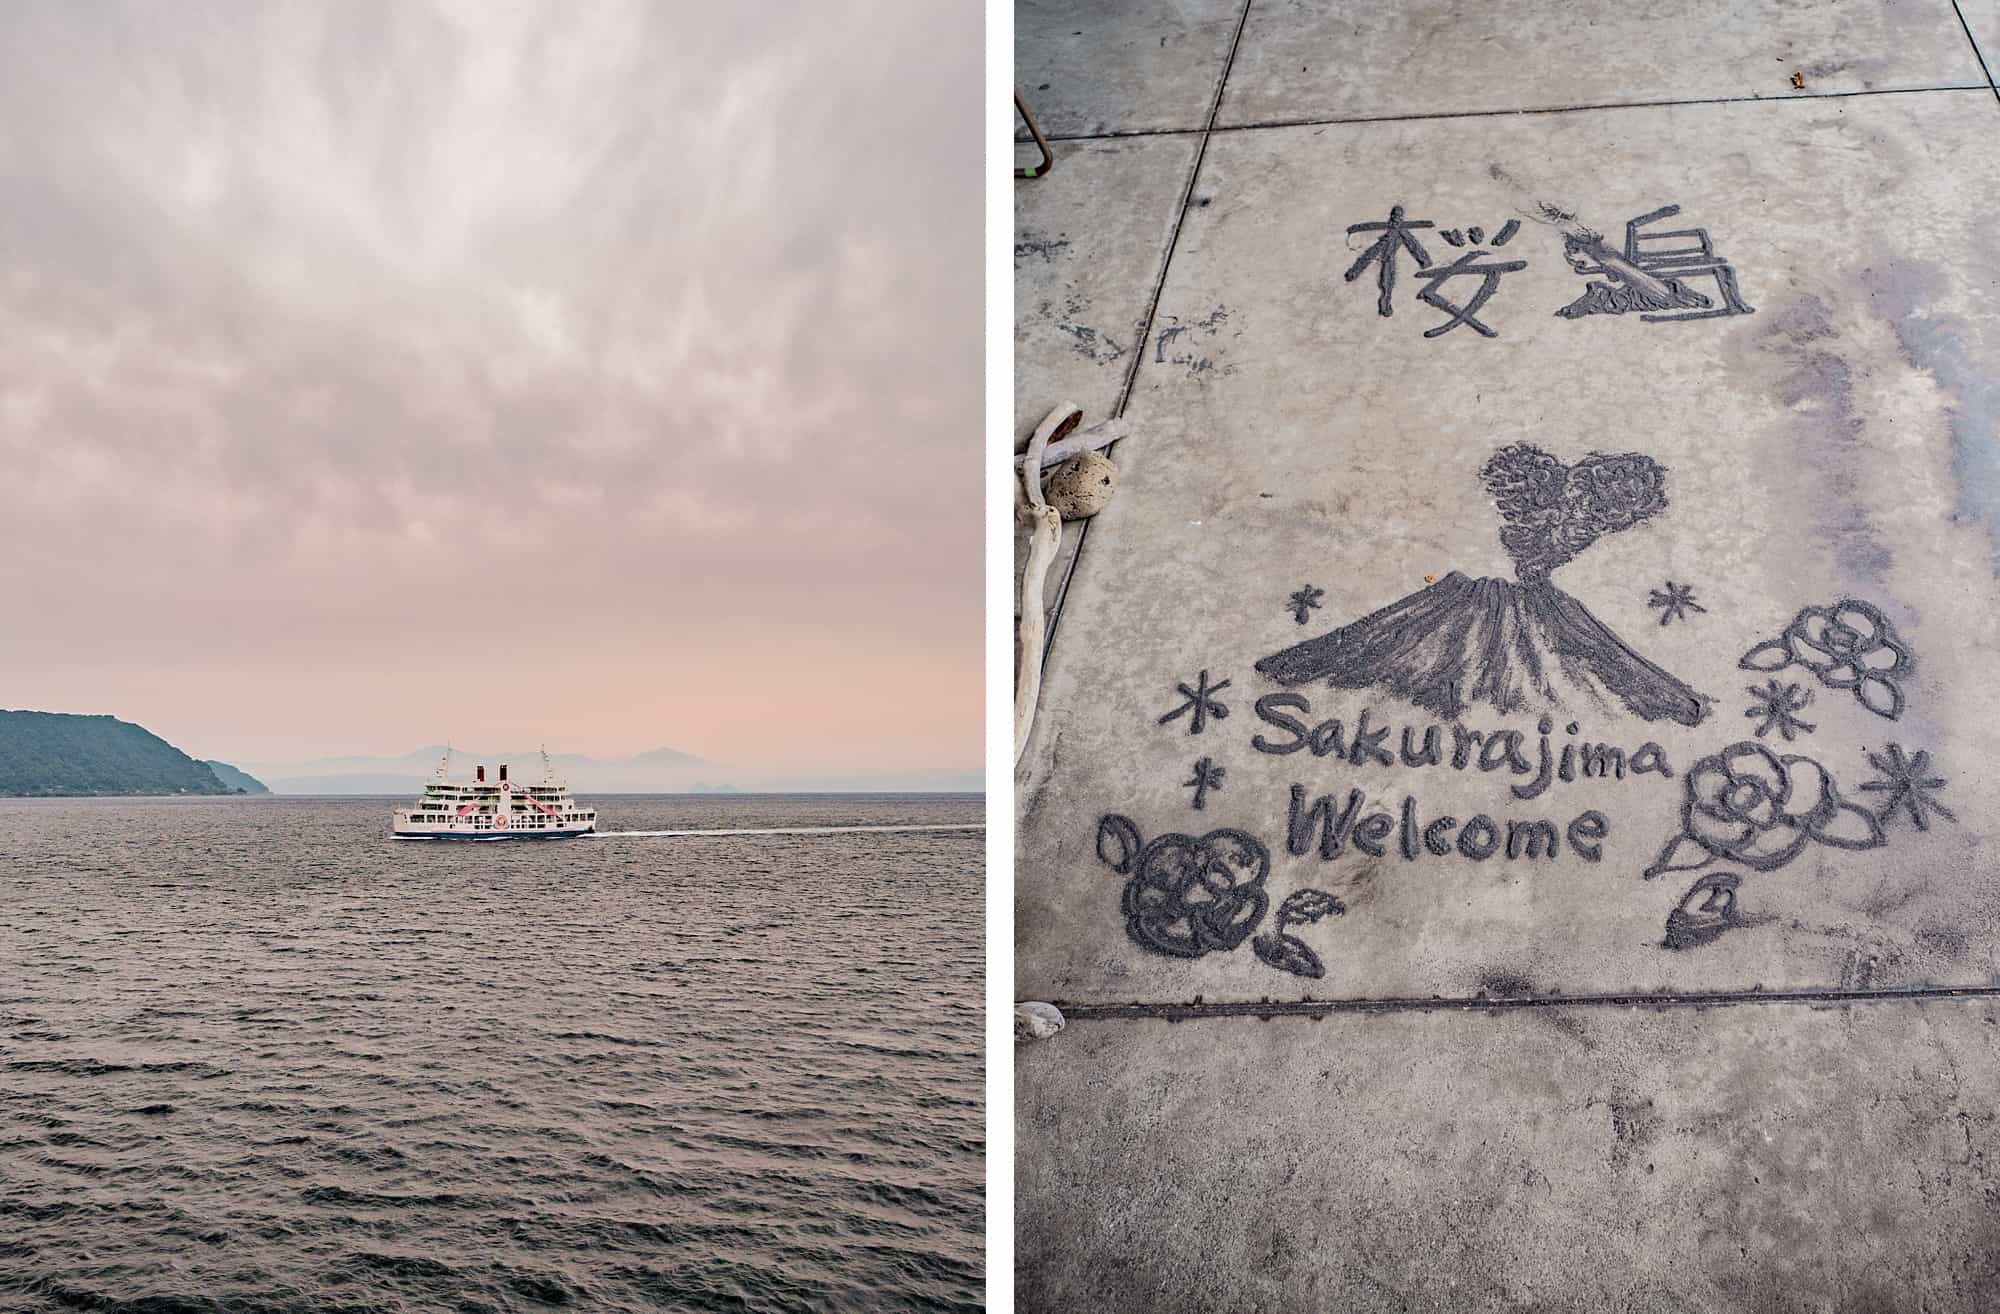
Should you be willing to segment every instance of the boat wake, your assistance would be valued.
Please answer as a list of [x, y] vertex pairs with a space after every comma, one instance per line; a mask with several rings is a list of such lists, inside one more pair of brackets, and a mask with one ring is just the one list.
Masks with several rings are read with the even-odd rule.
[[605, 839], [633, 837], [762, 836], [787, 836], [865, 833], [954, 832], [983, 831], [986, 825], [981, 823], [948, 824], [874, 825], [772, 828], [734, 828], [659, 830], [599, 831], [578, 837], [586, 839]]

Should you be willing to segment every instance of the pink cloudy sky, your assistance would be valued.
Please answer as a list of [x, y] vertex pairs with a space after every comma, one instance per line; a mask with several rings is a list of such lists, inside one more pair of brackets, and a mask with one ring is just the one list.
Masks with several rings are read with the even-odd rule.
[[440, 741], [613, 755], [666, 746], [741, 765], [966, 768], [981, 761], [981, 7], [928, 0], [779, 4], [90, 4], [11, 3], [0, 29], [0, 463], [0, 707], [114, 713], [200, 756], [252, 762], [405, 750]]

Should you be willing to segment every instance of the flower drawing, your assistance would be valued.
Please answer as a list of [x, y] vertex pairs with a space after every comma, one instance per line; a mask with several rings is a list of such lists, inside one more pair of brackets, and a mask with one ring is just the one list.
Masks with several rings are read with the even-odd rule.
[[1905, 701], [1900, 681], [1914, 669], [1914, 656], [1878, 607], [1864, 601], [1844, 599], [1825, 606], [1808, 606], [1800, 611], [1780, 638], [1760, 643], [1743, 655], [1738, 664], [1743, 669], [1769, 673], [1799, 664], [1809, 670], [1826, 688], [1852, 690], [1859, 702], [1876, 715], [1893, 720], [1901, 716]]
[[1712, 872], [1698, 879], [1667, 917], [1663, 947], [1673, 950], [1683, 950], [1710, 943], [1728, 930], [1746, 924], [1737, 910], [1736, 892], [1740, 885], [1740, 877], [1726, 872]]
[[1267, 849], [1256, 838], [1236, 829], [1218, 829], [1197, 837], [1176, 833], [1163, 834], [1142, 845], [1136, 826], [1126, 817], [1111, 815], [1099, 822], [1098, 855], [1115, 872], [1129, 876], [1120, 901], [1130, 938], [1142, 947], [1169, 956], [1189, 958], [1237, 948], [1262, 920], [1270, 901], [1263, 887], [1271, 865]]
[[1802, 755], [1777, 755], [1755, 740], [1739, 742], [1694, 764], [1685, 775], [1681, 831], [1670, 840], [1644, 874], [1648, 879], [1667, 872], [1697, 869], [1719, 858], [1762, 872], [1783, 867], [1814, 842], [1842, 849], [1871, 849], [1885, 842], [1883, 827], [1872, 811], [1840, 799], [1832, 778], [1818, 763]]

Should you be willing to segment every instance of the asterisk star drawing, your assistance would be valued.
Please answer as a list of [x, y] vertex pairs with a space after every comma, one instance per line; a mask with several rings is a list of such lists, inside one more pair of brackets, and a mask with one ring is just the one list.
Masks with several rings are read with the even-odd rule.
[[1664, 589], [1650, 590], [1648, 601], [1649, 607], [1662, 609], [1660, 624], [1664, 627], [1671, 621], [1676, 619], [1687, 620], [1689, 611], [1706, 613], [1706, 608], [1695, 602], [1693, 586], [1666, 580]]
[[1925, 775], [1931, 768], [1929, 751], [1921, 750], [1908, 757], [1899, 745], [1891, 742], [1885, 755], [1867, 754], [1868, 761], [1884, 778], [1860, 784], [1862, 791], [1886, 792], [1888, 796], [1877, 817], [1885, 821], [1899, 807], [1905, 809], [1919, 830], [1928, 830], [1927, 813], [1934, 812], [1956, 823], [1956, 816], [1937, 800], [1932, 793], [1947, 783], [1945, 778]]
[[1226, 772], [1224, 767], [1213, 764], [1210, 757], [1205, 756], [1194, 764], [1192, 778], [1182, 785], [1195, 790], [1192, 806], [1196, 810], [1204, 810], [1206, 795], [1210, 789], [1221, 790]]
[[1229, 686], [1232, 681], [1225, 679], [1211, 686], [1208, 671], [1203, 669], [1194, 688], [1183, 682], [1177, 684], [1178, 692], [1184, 696], [1185, 701], [1159, 718], [1157, 724], [1165, 724], [1191, 712], [1190, 735], [1199, 735], [1206, 726], [1206, 718], [1211, 716], [1219, 720], [1228, 716], [1228, 708], [1212, 696]]
[[1320, 600], [1324, 595], [1324, 590], [1307, 584], [1290, 595], [1287, 601], [1287, 608], [1293, 612], [1297, 624], [1303, 625], [1307, 623], [1309, 612], [1322, 606]]
[[1789, 743], [1797, 732], [1809, 733], [1816, 729], [1816, 724], [1803, 722], [1795, 715], [1809, 704], [1812, 695], [1796, 682], [1782, 686], [1773, 678], [1762, 688], [1748, 685], [1747, 690], [1756, 701], [1744, 714], [1748, 717], [1763, 717], [1762, 723], [1755, 727], [1754, 734], [1760, 739], [1775, 727]]

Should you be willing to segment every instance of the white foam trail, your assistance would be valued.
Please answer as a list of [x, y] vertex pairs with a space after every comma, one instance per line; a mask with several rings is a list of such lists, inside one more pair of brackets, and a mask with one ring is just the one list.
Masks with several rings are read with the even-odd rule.
[[826, 827], [603, 831], [589, 832], [578, 838], [736, 836], [769, 836], [909, 832], [951, 832], [984, 831], [984, 823], [962, 824], [834, 826]]

